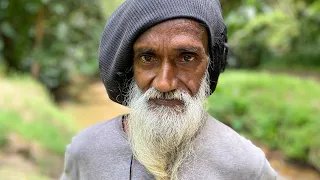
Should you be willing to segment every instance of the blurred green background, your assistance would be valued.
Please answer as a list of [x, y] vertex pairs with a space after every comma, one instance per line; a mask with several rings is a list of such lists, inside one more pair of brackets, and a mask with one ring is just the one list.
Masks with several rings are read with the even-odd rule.
[[[99, 79], [97, 57], [100, 38], [105, 23], [114, 10], [124, 0], [94, 0], [90, 1], [80, 0], [0, 0], [0, 176], [9, 179], [43, 180], [58, 179], [62, 169], [65, 146], [80, 129], [92, 124], [126, 112], [125, 108], [110, 102]], [[217, 91], [208, 99], [207, 110], [215, 117], [250, 139], [264, 150], [272, 165], [286, 179], [320, 179], [320, 9], [320, 1], [312, 0], [221, 0], [225, 21], [228, 27], [230, 53], [229, 58], [229, 69], [221, 75]]]

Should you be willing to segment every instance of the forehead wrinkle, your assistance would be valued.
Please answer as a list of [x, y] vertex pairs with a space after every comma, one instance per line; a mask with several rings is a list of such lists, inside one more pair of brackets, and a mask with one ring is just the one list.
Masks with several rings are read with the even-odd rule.
[[[175, 19], [170, 21], [169, 19], [168, 23], [173, 25], [169, 27], [171, 28], [169, 29], [174, 29], [174, 31], [178, 27], [182, 26], [182, 30], [184, 31], [180, 32], [183, 34], [188, 33], [194, 34], [195, 33], [196, 35], [200, 35], [200, 37], [201, 39], [203, 34], [206, 30], [206, 28], [199, 22], [195, 20], [189, 19], [185, 19], [186, 18], [182, 19]], [[185, 26], [185, 24], [189, 24], [189, 26]], [[180, 22], [174, 22], [176, 21], [182, 21]], [[175, 25], [176, 27], [172, 26]]]
[[182, 46], [174, 48], [175, 51], [184, 52], [197, 52], [201, 51], [201, 48], [200, 47], [192, 46]]

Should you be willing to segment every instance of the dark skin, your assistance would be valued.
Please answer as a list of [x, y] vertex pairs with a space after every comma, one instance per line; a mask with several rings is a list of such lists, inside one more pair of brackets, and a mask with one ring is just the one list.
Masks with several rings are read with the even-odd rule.
[[[208, 34], [205, 28], [196, 21], [188, 19], [176, 19], [172, 20], [169, 20], [156, 25], [144, 32], [136, 41], [133, 46], [134, 52], [134, 59], [133, 66], [134, 78], [139, 88], [144, 92], [153, 87], [154, 88], [161, 92], [167, 92], [179, 89], [190, 94], [192, 96], [196, 95], [200, 87], [201, 80], [206, 70], [208, 63]], [[174, 106], [183, 104], [178, 100], [152, 99], [152, 103], [159, 105]]]

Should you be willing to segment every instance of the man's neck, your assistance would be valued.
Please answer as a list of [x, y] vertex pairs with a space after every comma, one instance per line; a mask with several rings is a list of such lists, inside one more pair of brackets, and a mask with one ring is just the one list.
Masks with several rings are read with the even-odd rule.
[[123, 115], [122, 122], [122, 128], [125, 133], [128, 134], [128, 121], [126, 117], [124, 116]]

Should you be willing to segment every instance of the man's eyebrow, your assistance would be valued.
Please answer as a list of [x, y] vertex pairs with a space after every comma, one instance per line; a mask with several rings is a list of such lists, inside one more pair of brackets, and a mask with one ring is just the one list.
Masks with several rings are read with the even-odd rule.
[[138, 48], [134, 50], [134, 53], [137, 54], [154, 54], [155, 52], [155, 50], [151, 48]]
[[181, 46], [183, 47], [178, 47], [173, 50], [175, 50], [181, 52], [193, 52], [194, 53], [203, 51], [202, 50], [202, 48], [195, 46]]

